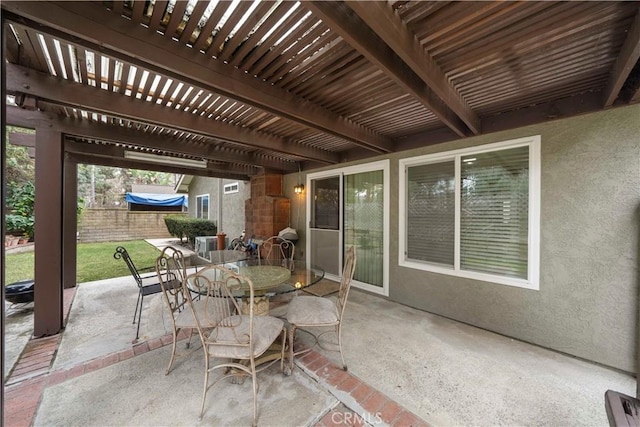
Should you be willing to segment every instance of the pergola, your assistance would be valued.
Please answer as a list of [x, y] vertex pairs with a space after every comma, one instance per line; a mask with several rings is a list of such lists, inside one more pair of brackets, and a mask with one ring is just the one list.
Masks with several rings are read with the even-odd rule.
[[[640, 15], [638, 2], [570, 2], [318, 1], [130, 1], [90, 2], [2, 2], [3, 56], [3, 94], [11, 95], [3, 113], [3, 124], [36, 129], [36, 211], [37, 225], [35, 336], [54, 334], [62, 328], [62, 287], [75, 286], [75, 215], [77, 162], [245, 180], [264, 171], [290, 173], [381, 155], [637, 102], [640, 98]], [[163, 165], [139, 153], [165, 157]]]

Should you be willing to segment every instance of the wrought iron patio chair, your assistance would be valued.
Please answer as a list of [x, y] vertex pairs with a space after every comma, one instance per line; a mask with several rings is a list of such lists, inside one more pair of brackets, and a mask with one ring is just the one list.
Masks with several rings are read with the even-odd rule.
[[[230, 376], [241, 377], [250, 376], [252, 380], [253, 400], [253, 425], [257, 425], [257, 397], [258, 389], [257, 374], [280, 359], [282, 370], [286, 337], [286, 331], [283, 320], [270, 316], [262, 316], [254, 315], [254, 285], [250, 279], [214, 264], [188, 276], [184, 283], [186, 295], [195, 318], [205, 355], [205, 376], [200, 415], [200, 420], [203, 415], [207, 391], [219, 381]], [[279, 336], [283, 336], [279, 357], [256, 367], [256, 359], [263, 355]], [[234, 296], [234, 291], [240, 291], [248, 295], [247, 305], [249, 314], [241, 314], [240, 304]], [[198, 311], [191, 295], [195, 292], [202, 295], [203, 309]], [[224, 369], [223, 374], [209, 385], [209, 373], [220, 368]], [[207, 324], [218, 322], [213, 329], [208, 329]]]
[[272, 236], [262, 242], [258, 248], [258, 255], [260, 262], [270, 265], [278, 265], [294, 270], [294, 264], [295, 246], [293, 242], [276, 236]]
[[[294, 348], [295, 333], [298, 328], [306, 331], [305, 328], [322, 327], [333, 327], [338, 339], [338, 347], [342, 361], [344, 371], [348, 370], [343, 355], [341, 337], [342, 321], [348, 295], [355, 270], [356, 260], [355, 246], [347, 250], [337, 299], [334, 300], [316, 296], [296, 296], [289, 302], [286, 318], [289, 325], [289, 351], [288, 360], [289, 364], [287, 373], [290, 374], [293, 369], [294, 356], [309, 351], [308, 349], [295, 353]], [[317, 344], [320, 338], [324, 333], [333, 331], [326, 331], [315, 337]]]
[[141, 270], [136, 267], [133, 261], [124, 247], [118, 246], [115, 251], [114, 256], [115, 259], [122, 259], [127, 266], [139, 289], [136, 306], [132, 323], [135, 324], [137, 319], [137, 323], [136, 340], [139, 339], [140, 323], [143, 306], [144, 298], [146, 296], [162, 292], [161, 285], [155, 270], [149, 269], [149, 273], [145, 273], [145, 269]]
[[191, 311], [186, 307], [187, 301], [183, 293], [183, 288], [182, 284], [186, 277], [187, 273], [187, 268], [183, 253], [179, 250], [171, 246], [166, 246], [157, 259], [155, 264], [157, 276], [162, 289], [163, 301], [169, 312], [172, 326], [172, 336], [173, 340], [171, 357], [165, 375], [169, 374], [177, 353], [177, 347], [178, 335], [181, 330], [188, 330], [189, 335], [186, 347], [189, 348], [193, 331], [197, 326], [195, 320]]

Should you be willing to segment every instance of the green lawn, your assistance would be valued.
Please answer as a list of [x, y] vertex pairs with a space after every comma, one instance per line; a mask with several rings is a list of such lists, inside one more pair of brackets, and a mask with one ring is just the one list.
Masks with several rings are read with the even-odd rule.
[[[115, 242], [97, 243], [78, 243], [77, 248], [77, 282], [79, 283], [129, 275], [130, 273], [124, 262], [113, 258], [115, 248], [119, 245], [124, 246], [138, 268], [153, 267], [156, 259], [160, 253], [155, 247], [142, 240], [138, 241]], [[6, 255], [5, 280], [6, 284], [34, 277], [34, 252], [14, 254]]]

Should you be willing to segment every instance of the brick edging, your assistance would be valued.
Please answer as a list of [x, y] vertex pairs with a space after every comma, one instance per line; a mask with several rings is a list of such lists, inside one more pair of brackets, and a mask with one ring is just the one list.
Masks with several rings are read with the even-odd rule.
[[384, 424], [401, 427], [413, 426], [427, 427], [429, 424], [396, 402], [347, 371], [343, 370], [322, 354], [314, 350], [311, 350], [303, 356], [295, 360], [295, 364], [319, 382], [335, 397], [344, 405], [357, 414], [358, 419], [352, 420], [345, 420], [343, 415], [337, 416], [333, 410], [328, 413], [318, 422], [317, 426], [333, 426], [339, 424], [356, 424]]

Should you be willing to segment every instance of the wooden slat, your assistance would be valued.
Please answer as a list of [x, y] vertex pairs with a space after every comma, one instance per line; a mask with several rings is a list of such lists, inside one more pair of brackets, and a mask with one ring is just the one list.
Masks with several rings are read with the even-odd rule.
[[250, 52], [267, 33], [271, 28], [276, 23], [285, 15], [291, 3], [281, 2], [276, 8], [267, 18], [263, 23], [249, 38], [233, 55], [230, 61], [230, 65], [238, 67], [242, 69], [246, 69], [245, 62], [246, 57]]
[[140, 23], [144, 21], [144, 16], [145, 6], [147, 2], [143, 0], [136, 0], [133, 2], [133, 6], [131, 19], [135, 22], [136, 22]]
[[130, 65], [129, 64], [125, 62], [123, 65], [120, 84], [119, 88], [118, 93], [123, 94], [125, 94], [127, 87], [128, 77], [130, 69]]
[[[446, 107], [455, 113], [473, 133], [478, 134], [480, 130], [480, 119], [469, 107], [458, 92], [449, 82], [446, 76], [430, 54], [424, 50], [414, 35], [407, 30], [398, 17], [394, 15], [389, 7], [382, 3], [367, 3], [358, 1], [349, 3], [349, 6], [404, 62], [421, 80], [443, 100]], [[423, 97], [418, 97], [453, 130], [463, 135], [467, 132], [460, 128], [456, 120], [450, 120], [448, 113], [438, 108], [434, 109], [431, 100]], [[386, 61], [378, 55], [376, 51], [361, 42], [360, 47], [367, 49], [367, 58], [378, 64], [382, 64]], [[409, 82], [404, 77], [405, 72], [397, 68], [384, 67], [392, 74], [393, 79], [403, 82]]]
[[277, 40], [283, 35], [297, 22], [303, 18], [306, 13], [306, 10], [299, 8], [294, 12], [274, 31], [269, 35], [261, 45], [257, 46], [255, 50], [243, 60], [242, 68], [247, 71], [252, 75], [254, 75], [254, 66], [258, 60], [272, 48]]
[[273, 62], [263, 70], [263, 74], [272, 76], [266, 80], [273, 83], [289, 73], [303, 62], [312, 58], [318, 47], [326, 46], [339, 37], [338, 35], [328, 30], [328, 28], [322, 24], [316, 25], [305, 37], [305, 40], [301, 40], [300, 46], [304, 46], [291, 57], [284, 55], [278, 60]]
[[[304, 41], [300, 40], [304, 34], [313, 27], [313, 25], [318, 21], [312, 17], [308, 18], [298, 25], [295, 30], [288, 35], [286, 39], [280, 42], [278, 46], [273, 46], [268, 53], [264, 55], [254, 64], [253, 73], [261, 78], [265, 79], [271, 74], [268, 74], [268, 66], [275, 62], [274, 66], [278, 66], [283, 62], [277, 62], [276, 58], [285, 61], [290, 57], [283, 55], [283, 52], [295, 45], [303, 45]], [[291, 49], [295, 50], [295, 46]]]
[[168, 4], [168, 0], [157, 0], [154, 5], [151, 18], [149, 23], [149, 27], [153, 32], [160, 30], [160, 24], [165, 14], [166, 8]]
[[107, 87], [107, 88], [111, 93], [114, 89], [115, 70], [116, 64], [116, 60], [111, 58], [109, 58], [108, 65]]
[[136, 67], [136, 74], [135, 74], [133, 82], [131, 86], [131, 97], [136, 98], [137, 98], [137, 95], [140, 91], [140, 82], [142, 78], [144, 70], [140, 67]]
[[48, 51], [50, 60], [56, 75], [62, 77], [64, 76], [63, 72], [54, 40], [50, 37], [44, 36], [46, 47], [42, 47]]
[[247, 18], [241, 27], [237, 31], [235, 35], [226, 43], [223, 51], [218, 55], [218, 59], [224, 61], [228, 61], [232, 54], [245, 39], [258, 23], [268, 12], [274, 5], [275, 1], [262, 1], [252, 12]]
[[177, 28], [182, 24], [186, 7], [189, 3], [185, 1], [179, 1], [174, 4], [174, 7], [171, 13], [170, 18], [165, 30], [165, 37], [173, 38], [177, 36], [176, 33]]
[[66, 42], [61, 41], [61, 48], [63, 63], [67, 76], [68, 80], [73, 80], [74, 78], [73, 67], [74, 69], [74, 64], [72, 64], [70, 55], [69, 50], [69, 44], [65, 43]]
[[224, 49], [224, 43], [230, 33], [239, 21], [252, 5], [252, 2], [240, 2], [223, 25], [213, 37], [212, 41], [208, 50], [206, 53], [217, 58]]
[[103, 81], [102, 70], [102, 57], [99, 53], [95, 52], [94, 53], [94, 72], [95, 86], [99, 89], [103, 88], [101, 86]]
[[161, 77], [156, 88], [153, 93], [151, 93], [152, 97], [150, 101], [151, 103], [155, 104], [160, 96], [162, 91], [166, 84], [168, 80], [165, 76], [161, 76]]
[[172, 96], [175, 91], [180, 83], [180, 82], [174, 79], [170, 85], [170, 86], [166, 93], [162, 99], [162, 101], [161, 105], [166, 106], [169, 102], [173, 103]]
[[209, 3], [205, 1], [201, 1], [196, 4], [193, 10], [185, 27], [182, 31], [179, 41], [185, 44], [191, 42], [191, 38], [192, 34], [203, 14]]
[[215, 8], [204, 26], [201, 30], [194, 44], [194, 49], [198, 51], [206, 51], [209, 47], [210, 43], [209, 38], [212, 37], [212, 32], [232, 3], [232, 1], [228, 1], [220, 1], [216, 4]]

